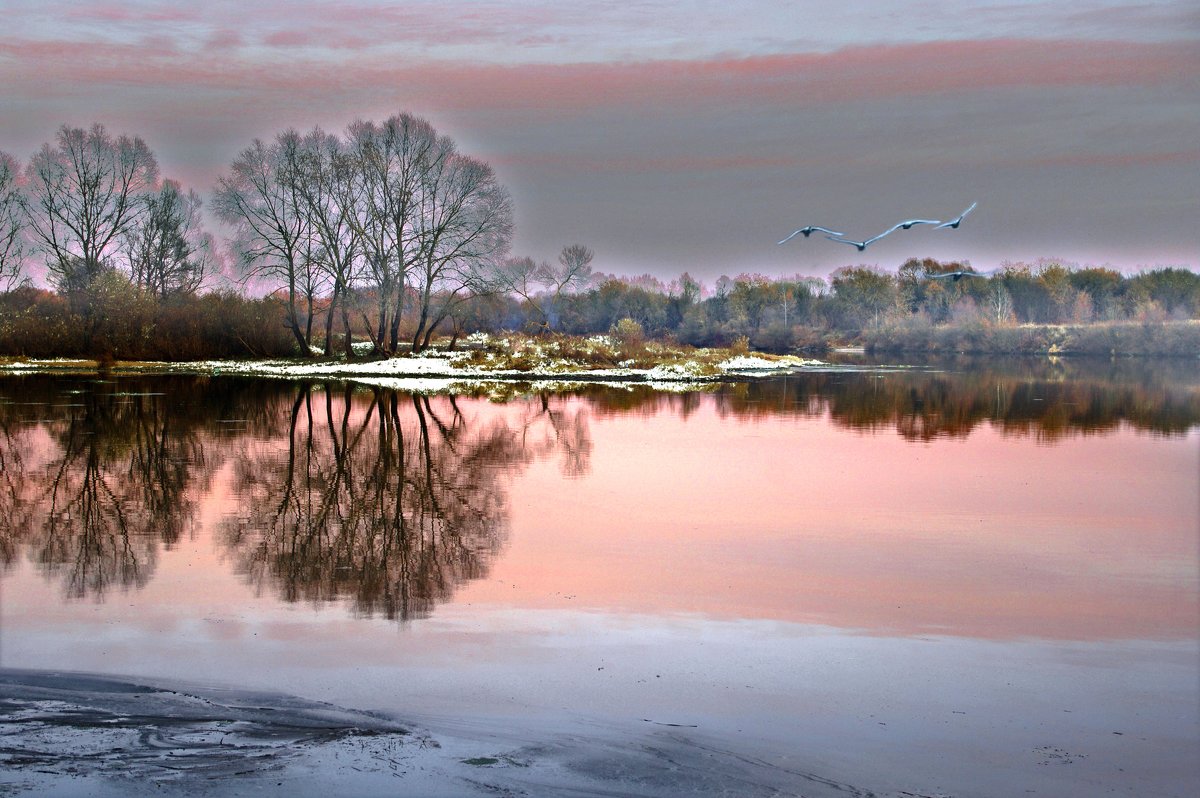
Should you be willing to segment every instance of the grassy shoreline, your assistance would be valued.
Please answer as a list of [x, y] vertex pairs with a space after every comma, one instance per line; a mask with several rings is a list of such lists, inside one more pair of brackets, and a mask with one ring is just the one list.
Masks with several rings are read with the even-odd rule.
[[[109, 360], [101, 359], [0, 357], [0, 374], [42, 373], [189, 374], [261, 376], [291, 378], [454, 380], [510, 382], [554, 380], [580, 382], [701, 383], [760, 378], [825, 363], [796, 354], [779, 355], [752, 351], [743, 343], [727, 348], [700, 348], [652, 340], [626, 340], [610, 335], [579, 336], [475, 335], [467, 337], [452, 351], [443, 344], [418, 355], [377, 358], [366, 353], [356, 358], [236, 358], [212, 360]], [[1115, 358], [1200, 358], [1200, 320], [1150, 323], [1117, 322], [1064, 325], [956, 325], [900, 324], [864, 332], [850, 343], [861, 344], [861, 352], [871, 355], [965, 355], [1037, 357], [1081, 356]]]
[[119, 374], [150, 374], [179, 373], [300, 378], [449, 381], [529, 381], [699, 383], [752, 379], [821, 363], [793, 355], [775, 355], [749, 352], [745, 347], [709, 349], [642, 341], [624, 341], [608, 336], [575, 337], [559, 336], [543, 337], [475, 335], [466, 340], [463, 347], [454, 350], [434, 348], [414, 356], [319, 359], [246, 359], [191, 361], [103, 361], [84, 359], [50, 359], [0, 358], [0, 374], [105, 372]]

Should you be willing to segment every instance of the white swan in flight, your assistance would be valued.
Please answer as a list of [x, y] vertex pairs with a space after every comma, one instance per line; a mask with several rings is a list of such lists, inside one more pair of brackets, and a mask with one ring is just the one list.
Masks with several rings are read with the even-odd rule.
[[820, 226], [809, 225], [798, 229], [777, 243], [782, 245], [796, 236], [801, 233], [806, 239], [815, 231], [820, 231], [831, 235], [841, 237], [844, 233], [834, 231], [824, 227]]
[[980, 272], [960, 270], [953, 271], [935, 274], [926, 274], [927, 277], [933, 279], [951, 279], [956, 282], [965, 277], [971, 277], [988, 278], [1002, 271], [1002, 269], [993, 269], [985, 272]]
[[882, 233], [871, 238], [861, 241], [857, 241], [841, 238], [835, 238], [831, 236], [826, 236], [829, 240], [855, 246], [861, 253], [870, 244], [888, 235], [898, 229], [899, 224]]
[[965, 217], [977, 206], [978, 202], [974, 202], [956, 218], [950, 221], [938, 225], [935, 229], [952, 228], [957, 229]]
[[907, 230], [912, 228], [914, 225], [923, 224], [941, 225], [941, 220], [916, 219], [912, 219], [900, 223], [893, 227], [892, 230], [901, 229]]

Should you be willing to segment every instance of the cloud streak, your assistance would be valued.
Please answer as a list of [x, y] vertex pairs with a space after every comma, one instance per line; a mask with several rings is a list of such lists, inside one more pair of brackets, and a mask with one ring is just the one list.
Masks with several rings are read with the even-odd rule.
[[[66, 41], [0, 41], [0, 57], [9, 62], [3, 70], [18, 93], [51, 83], [85, 89], [117, 84], [180, 89], [240, 89], [251, 93], [288, 91], [315, 97], [351, 85], [374, 87], [391, 80], [420, 102], [437, 107], [584, 110], [607, 107], [679, 106], [772, 102], [812, 105], [1012, 88], [1056, 87], [1193, 86], [1200, 78], [1200, 51], [1187, 44], [1001, 40], [848, 48], [829, 54], [800, 54], [744, 58], [604, 64], [508, 65], [433, 62], [403, 63], [368, 56], [331, 63], [324, 59], [290, 60], [285, 64], [259, 59], [216, 59], [183, 51], [170, 38], [156, 38], [133, 44], [87, 44], [88, 59], [77, 58], [84, 44]], [[282, 31], [266, 39], [281, 46], [302, 45], [308, 35]]]

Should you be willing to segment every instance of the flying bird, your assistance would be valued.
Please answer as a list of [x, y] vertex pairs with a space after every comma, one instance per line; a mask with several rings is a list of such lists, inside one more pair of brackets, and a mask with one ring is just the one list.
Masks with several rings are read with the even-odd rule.
[[929, 278], [936, 279], [942, 279], [946, 278], [951, 279], [956, 282], [965, 277], [975, 277], [986, 278], [994, 275], [1000, 271], [1000, 269], [995, 269], [984, 272], [979, 272], [959, 270], [935, 274], [931, 274], [925, 275]]
[[939, 225], [941, 224], [940, 220], [912, 219], [900, 223], [893, 227], [892, 230], [901, 229], [907, 230], [918, 224], [928, 224]]
[[861, 252], [870, 244], [886, 236], [898, 228], [898, 225], [878, 235], [863, 241], [855, 241], [842, 238], [837, 238], [827, 235], [826, 238], [835, 242], [853, 245]]
[[977, 206], [978, 202], [974, 202], [956, 218], [950, 221], [938, 225], [935, 229], [952, 228], [957, 229], [965, 217]]
[[796, 236], [801, 233], [806, 239], [815, 231], [820, 231], [831, 235], [841, 237], [844, 233], [834, 231], [824, 227], [818, 226], [810, 225], [796, 230], [782, 240], [776, 243], [782, 245]]

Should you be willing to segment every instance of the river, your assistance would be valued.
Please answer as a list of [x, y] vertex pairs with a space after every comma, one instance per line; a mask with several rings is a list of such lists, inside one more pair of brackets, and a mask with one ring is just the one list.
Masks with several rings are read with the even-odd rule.
[[531, 393], [512, 385], [470, 396], [410, 395], [368, 385], [213, 377], [12, 376], [0, 378], [0, 666], [277, 691], [401, 718], [446, 737], [448, 748], [525, 766], [494, 775], [506, 789], [540, 791], [531, 761], [557, 745], [562, 792], [632, 794], [1189, 795], [1200, 778], [1200, 371], [1193, 363], [954, 361], [819, 368], [774, 379], [667, 394], [632, 385]]

